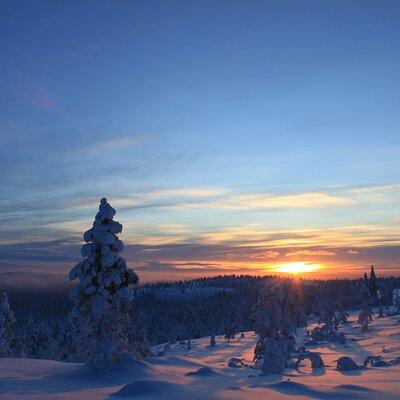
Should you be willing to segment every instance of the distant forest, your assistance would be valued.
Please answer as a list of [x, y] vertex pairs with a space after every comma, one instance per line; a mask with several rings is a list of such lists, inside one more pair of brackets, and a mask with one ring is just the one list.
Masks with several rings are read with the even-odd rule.
[[[131, 326], [127, 335], [133, 342], [139, 331], [145, 329], [148, 342], [152, 345], [169, 341], [170, 342], [212, 335], [224, 334], [233, 323], [237, 332], [254, 330], [253, 312], [261, 290], [275, 281], [283, 279], [270, 276], [229, 275], [174, 282], [167, 282], [139, 285], [135, 288], [134, 308]], [[44, 289], [32, 288], [6, 288], [16, 320], [16, 339], [13, 346], [13, 351], [16, 356], [35, 358], [44, 358], [68, 361], [80, 361], [79, 355], [73, 349], [74, 338], [73, 333], [76, 328], [70, 313], [72, 302], [68, 297], [68, 286]], [[315, 314], [324, 309], [344, 310], [362, 305], [363, 297], [363, 279], [308, 280], [298, 278], [291, 281], [293, 287], [306, 315]], [[400, 278], [378, 278], [379, 286], [395, 289], [400, 287]]]

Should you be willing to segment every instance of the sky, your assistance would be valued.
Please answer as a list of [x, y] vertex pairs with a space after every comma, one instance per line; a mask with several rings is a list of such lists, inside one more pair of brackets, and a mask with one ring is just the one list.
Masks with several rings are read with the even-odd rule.
[[52, 274], [66, 280], [66, 274], [79, 260], [83, 232], [91, 227], [101, 197], [107, 197], [124, 229], [120, 237], [126, 245], [123, 255], [144, 281], [235, 273], [269, 274], [283, 264], [299, 262], [322, 267], [307, 277], [357, 277], [373, 263], [381, 275], [400, 275], [400, 45], [400, 4], [396, 1], [156, 1], [4, 1], [0, 3], [0, 220], [0, 270], [1, 276], [34, 278]]

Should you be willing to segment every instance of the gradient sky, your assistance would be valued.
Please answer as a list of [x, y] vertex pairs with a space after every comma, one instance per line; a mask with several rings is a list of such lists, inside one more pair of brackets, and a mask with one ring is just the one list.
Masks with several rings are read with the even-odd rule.
[[400, 275], [400, 211], [400, 3], [396, 1], [129, 1], [5, 1], [0, 2], [0, 158], [1, 178], [0, 272], [65, 273], [79, 260], [81, 233], [90, 227], [101, 197], [106, 196], [118, 212], [116, 219], [124, 224], [125, 257], [144, 280], [171, 279], [223, 273], [266, 273], [280, 263], [299, 261], [324, 264], [319, 276], [359, 276], [371, 263], [376, 264], [378, 273]]

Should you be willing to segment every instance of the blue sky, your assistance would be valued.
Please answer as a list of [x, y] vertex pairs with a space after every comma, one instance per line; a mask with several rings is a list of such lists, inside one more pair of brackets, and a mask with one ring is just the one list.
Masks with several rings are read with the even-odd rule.
[[126, 228], [121, 238], [127, 243], [126, 257], [148, 279], [242, 271], [262, 271], [287, 260], [325, 263], [327, 273], [355, 274], [374, 261], [386, 274], [399, 272], [400, 139], [399, 92], [400, 49], [399, 2], [243, 1], [86, 1], [41, 1], [35, 2], [5, 1], [0, 4], [2, 23], [0, 27], [0, 146], [1, 186], [0, 271], [65, 272], [79, 257], [80, 233], [90, 226], [99, 198], [106, 195]]

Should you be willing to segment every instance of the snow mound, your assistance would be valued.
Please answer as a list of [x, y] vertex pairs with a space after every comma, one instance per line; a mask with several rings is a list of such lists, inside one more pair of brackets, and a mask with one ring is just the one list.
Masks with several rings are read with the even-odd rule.
[[146, 379], [151, 377], [158, 373], [156, 367], [144, 361], [136, 359], [129, 354], [125, 354], [123, 358], [120, 362], [108, 365], [94, 374], [86, 366], [81, 370], [86, 371], [86, 376], [92, 376], [98, 380], [104, 382], [124, 383], [136, 379]]
[[270, 384], [260, 384], [260, 386], [273, 389], [280, 392], [290, 394], [309, 394], [310, 389], [307, 385], [297, 382], [291, 381], [285, 380], [287, 381], [280, 381]]
[[337, 389], [351, 390], [354, 391], [370, 391], [372, 390], [365, 387], [359, 385], [349, 384], [344, 384], [336, 386]]
[[152, 398], [163, 399], [170, 398], [178, 399], [183, 398], [185, 389], [179, 384], [161, 380], [137, 380], [124, 386], [119, 390], [113, 394], [113, 397], [128, 398], [133, 398], [147, 396], [151, 396]]
[[376, 398], [376, 392], [373, 390], [362, 386], [347, 384], [339, 385], [329, 390], [319, 390], [298, 382], [288, 381], [282, 381], [264, 386], [283, 394], [300, 396], [301, 395], [323, 400], [344, 399], [344, 398], [359, 399]]
[[219, 375], [220, 374], [213, 369], [209, 367], [202, 367], [195, 371], [190, 371], [185, 374], [187, 376], [199, 376], [203, 377]]

